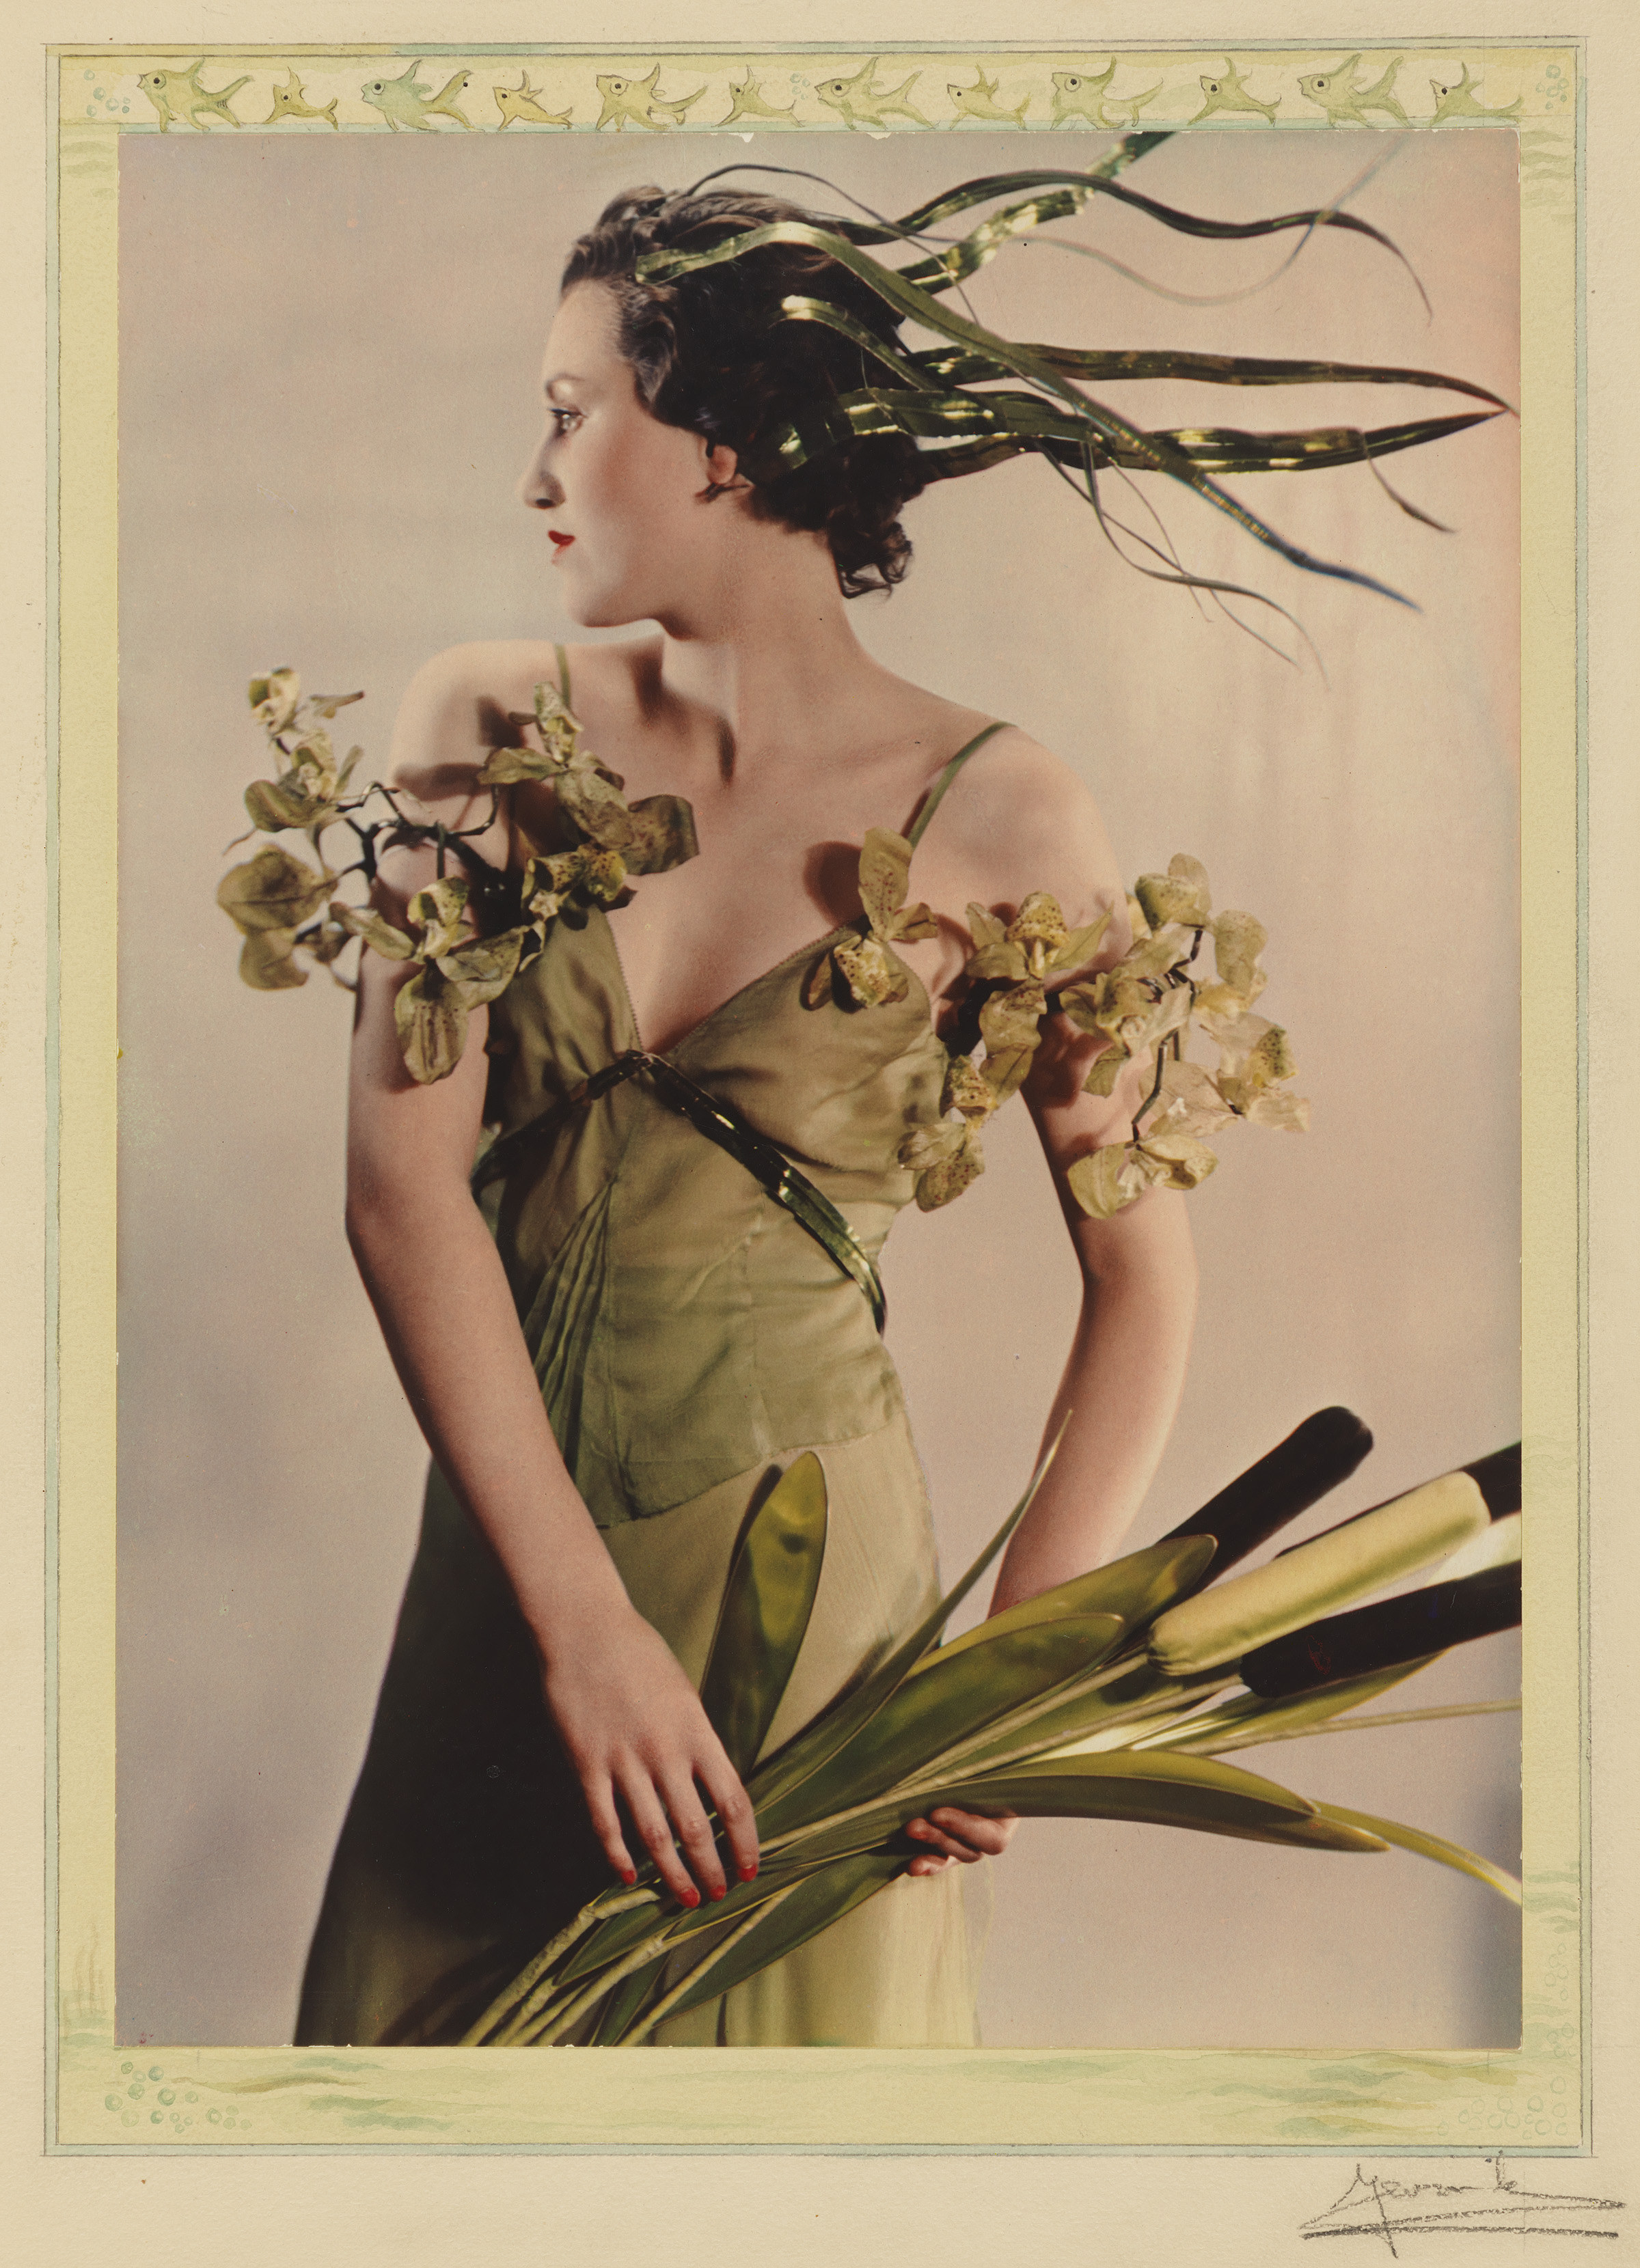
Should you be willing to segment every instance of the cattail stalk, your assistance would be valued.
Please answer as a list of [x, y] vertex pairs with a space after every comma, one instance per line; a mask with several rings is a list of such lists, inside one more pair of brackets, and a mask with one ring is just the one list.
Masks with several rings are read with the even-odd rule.
[[1163, 1614], [1150, 1631], [1149, 1659], [1165, 1675], [1178, 1678], [1240, 1659], [1248, 1653], [1442, 1558], [1489, 1525], [1490, 1514], [1474, 1478], [1459, 1471], [1444, 1476], [1291, 1550], [1266, 1565], [1194, 1596]]

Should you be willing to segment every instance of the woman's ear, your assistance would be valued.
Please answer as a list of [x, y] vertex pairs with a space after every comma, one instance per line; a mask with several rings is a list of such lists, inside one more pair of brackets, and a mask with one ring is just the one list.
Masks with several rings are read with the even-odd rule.
[[739, 471], [736, 451], [724, 445], [703, 446], [703, 465], [707, 484], [702, 493], [704, 500], [713, 500], [721, 494], [748, 492], [752, 485]]

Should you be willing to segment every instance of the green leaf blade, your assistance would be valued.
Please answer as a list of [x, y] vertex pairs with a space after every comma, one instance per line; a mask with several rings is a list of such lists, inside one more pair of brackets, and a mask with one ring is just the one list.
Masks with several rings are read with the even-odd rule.
[[1054, 1756], [944, 1785], [914, 1796], [898, 1794], [851, 1817], [821, 1824], [791, 1845], [786, 1856], [811, 1865], [880, 1845], [911, 1820], [944, 1804], [981, 1812], [1010, 1811], [1023, 1816], [1080, 1817], [1161, 1825], [1253, 1840], [1295, 1841], [1350, 1852], [1373, 1849], [1378, 1823], [1362, 1818], [1321, 1818], [1321, 1806], [1237, 1768], [1194, 1757], [1119, 1754]]
[[1317, 1729], [1403, 1682], [1438, 1657], [1432, 1654], [1414, 1661], [1310, 1692], [1290, 1702], [1264, 1701], [1255, 1695], [1244, 1696], [1215, 1711], [1210, 1718], [1187, 1721], [1175, 1734], [1158, 1738], [1150, 1754], [1164, 1747], [1172, 1753], [1218, 1754], [1219, 1743], [1252, 1746], [1265, 1741], [1297, 1737], [1306, 1731]]
[[1163, 1543], [1130, 1553], [1008, 1609], [927, 1657], [913, 1674], [921, 1676], [964, 1650], [1006, 1632], [1072, 1615], [1106, 1614], [1120, 1619], [1128, 1633], [1137, 1634], [1178, 1599], [1188, 1595], [1214, 1558], [1216, 1544], [1211, 1536], [1197, 1535]]
[[998, 1555], [1029, 1508], [1052, 1462], [1057, 1439], [1006, 1521], [950, 1592], [947, 1593], [862, 1683], [832, 1705], [758, 1770], [747, 1789], [756, 1806], [765, 1807], [816, 1771], [883, 1705], [937, 1638], [943, 1625]]
[[681, 2015], [746, 1981], [794, 1952], [883, 1889], [905, 1869], [907, 1854], [866, 1852], [838, 1861], [799, 1881], [746, 1935], [716, 1958], [710, 1952], [686, 1991], [665, 2010], [668, 2018]]
[[973, 1648], [964, 1647], [905, 1682], [810, 1778], [759, 1813], [759, 1834], [778, 1835], [809, 1817], [865, 1802], [937, 1758], [960, 1739], [1102, 1662], [1122, 1638], [1125, 1625], [1114, 1616], [1097, 1614], [1063, 1617], [1004, 1632]]
[[820, 1578], [828, 1525], [827, 1489], [819, 1457], [808, 1451], [790, 1466], [752, 1517], [732, 1563], [700, 1690], [703, 1705], [738, 1774], [744, 1778], [755, 1764], [784, 1695], [807, 1631]]
[[1364, 1832], [1475, 1879], [1518, 1908], [1523, 1902], [1520, 1880], [1485, 1857], [1423, 1830], [1339, 1806], [1318, 1802], [1314, 1808], [1319, 1816], [1327, 1822]]

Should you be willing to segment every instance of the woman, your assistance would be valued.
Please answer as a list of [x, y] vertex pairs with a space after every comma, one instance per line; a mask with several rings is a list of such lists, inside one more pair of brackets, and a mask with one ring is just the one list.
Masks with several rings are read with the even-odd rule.
[[[481, 824], [490, 800], [477, 777], [541, 684], [556, 688], [631, 804], [677, 796], [691, 806], [699, 854], [640, 878], [629, 902], [551, 922], [543, 953], [474, 1020], [453, 1074], [424, 1085], [406, 1071], [394, 999], [407, 971], [365, 954], [351, 1099], [348, 1233], [395, 1362], [435, 1457], [423, 1531], [365, 1767], [336, 1856], [305, 1984], [298, 2043], [456, 2040], [503, 1982], [588, 1895], [648, 1858], [686, 1904], [757, 1866], [750, 1807], [696, 1693], [734, 1541], [769, 1476], [811, 1447], [826, 1470], [831, 1522], [815, 1619], [769, 1743], [782, 1742], [927, 1607], [935, 1582], [928, 1510], [896, 1378], [860, 1287], [744, 1168], [670, 1108], [652, 1072], [599, 1081], [638, 1050], [659, 1055], [779, 1145], [873, 1254], [913, 1186], [900, 1148], [942, 1112], [941, 1043], [973, 944], [957, 911], [976, 902], [1011, 918], [1032, 891], [1052, 892], [1073, 927], [1110, 912], [1102, 961], [1127, 943], [1121, 875], [1087, 791], [1029, 735], [894, 677], [854, 639], [846, 598], [898, 580], [910, 556], [898, 512], [923, 484], [914, 446], [898, 435], [849, 441], [788, 472], [758, 454], [796, 416], [869, 380], [866, 350], [831, 328], [774, 320], [788, 294], [822, 296], [891, 344], [881, 301], [821, 253], [776, 244], [668, 284], [637, 280], [645, 254], [720, 242], [794, 209], [737, 192], [620, 198], [572, 254], [545, 358], [546, 434], [525, 478], [571, 617], [587, 627], [660, 626], [618, 644], [465, 646], [439, 656], [411, 684], [395, 732], [395, 778], [454, 828]], [[1098, 1042], [1050, 1020], [1024, 1091], [1057, 1182], [1084, 1281], [1082, 1318], [1049, 1426], [1069, 1421], [1056, 1463], [1002, 1562], [993, 1611], [1085, 1570], [1119, 1543], [1153, 1473], [1179, 1396], [1194, 1299], [1181, 1199], [1154, 1189], [1107, 1220], [1087, 1219], [1067, 1194], [1067, 1169], [1127, 1126], [1140, 1098], [1082, 1091]], [[1003, 1850], [1010, 1822], [940, 1811], [913, 1824], [905, 1878], [772, 1970], [653, 2035], [663, 2043], [964, 2044], [974, 2037], [959, 1892], [960, 1866]], [[914, 844], [909, 890], [936, 918], [891, 949], [910, 981], [867, 1005], [824, 963], [860, 916], [859, 848], [875, 827]], [[552, 836], [551, 792], [525, 784], [469, 850], [513, 871]], [[468, 1175], [484, 1123], [552, 1128], [501, 1180], [492, 1232], [470, 1197]], [[403, 850], [384, 861], [377, 904], [393, 920], [434, 876], [432, 852]]]

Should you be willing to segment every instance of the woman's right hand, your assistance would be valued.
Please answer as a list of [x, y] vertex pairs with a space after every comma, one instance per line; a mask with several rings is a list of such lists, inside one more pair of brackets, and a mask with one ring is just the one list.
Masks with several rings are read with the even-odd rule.
[[543, 1691], [563, 1746], [580, 1782], [595, 1833], [617, 1874], [631, 1883], [636, 1872], [617, 1806], [621, 1801], [669, 1890], [687, 1907], [726, 1895], [727, 1881], [700, 1791], [714, 1807], [741, 1881], [751, 1880], [757, 1869], [758, 1845], [750, 1801], [687, 1675], [663, 1638], [633, 1608], [625, 1603], [579, 1622], [573, 1638], [543, 1650]]
[[[437, 1461], [499, 1559], [537, 1646], [547, 1704], [581, 1785], [597, 1837], [616, 1871], [630, 1880], [636, 1871], [617, 1807], [622, 1801], [669, 1890], [689, 1904], [727, 1889], [700, 1791], [715, 1808], [742, 1878], [755, 1874], [759, 1851], [749, 1800], [684, 1672], [660, 1634], [634, 1609], [554, 1440], [505, 1270], [468, 1186], [484, 1097], [486, 1010], [474, 1011], [462, 1058], [448, 1079], [422, 1086], [410, 1079], [397, 1040], [393, 999], [408, 970], [366, 952], [361, 969], [350, 1111], [348, 1233], [400, 1376]], [[384, 887], [388, 906], [432, 877], [400, 861]]]

